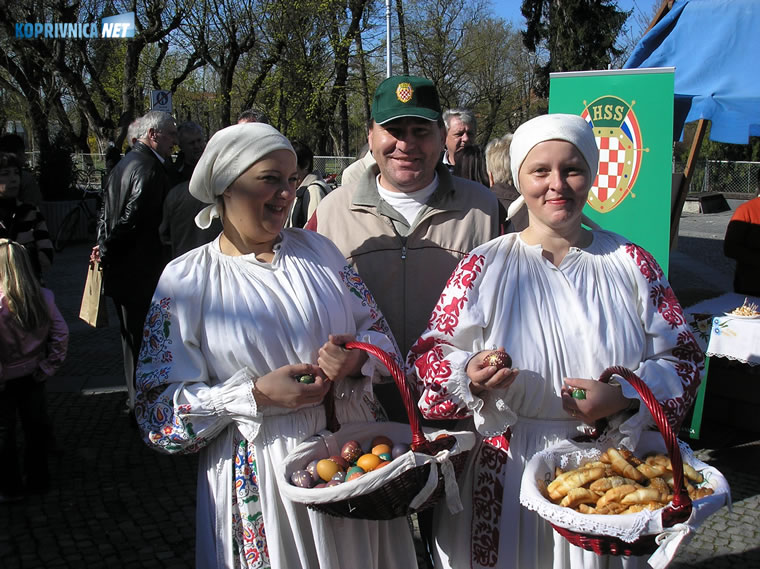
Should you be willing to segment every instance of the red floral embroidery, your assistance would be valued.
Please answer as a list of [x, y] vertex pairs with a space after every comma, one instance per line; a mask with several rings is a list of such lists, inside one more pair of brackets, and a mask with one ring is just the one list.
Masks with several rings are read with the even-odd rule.
[[686, 322], [682, 309], [671, 287], [667, 287], [663, 285], [655, 285], [650, 291], [650, 297], [654, 305], [665, 321], [669, 323], [671, 329], [683, 326]]
[[[436, 330], [451, 336], [459, 322], [459, 314], [467, 300], [466, 291], [473, 288], [476, 279], [481, 272], [486, 258], [481, 255], [466, 255], [449, 278], [445, 288], [434, 309], [428, 322], [428, 330]], [[456, 294], [461, 291], [461, 295]]]
[[483, 442], [498, 449], [505, 451], [509, 449], [509, 443], [511, 436], [511, 430], [507, 429], [505, 433], [501, 435], [485, 438]]
[[677, 337], [677, 346], [672, 350], [673, 355], [680, 360], [700, 364], [704, 361], [705, 357], [703, 352], [692, 334], [687, 330], [682, 330]]
[[449, 363], [446, 359], [440, 346], [436, 346], [416, 360], [415, 364], [419, 377], [425, 380], [440, 380], [451, 376], [451, 368]]
[[439, 420], [465, 419], [468, 415], [466, 410], [460, 408], [446, 396], [446, 398], [441, 397], [438, 402], [432, 393], [427, 391], [424, 400], [426, 404], [429, 404], [426, 411], [423, 412], [423, 416], [428, 419]]
[[642, 274], [650, 283], [661, 279], [664, 274], [661, 268], [652, 255], [640, 247], [632, 243], [626, 243], [625, 248], [626, 252], [630, 255], [637, 264], [639, 269]]
[[471, 535], [471, 548], [473, 564], [477, 564], [484, 567], [495, 567], [498, 563], [498, 553], [500, 519], [502, 511], [503, 487], [503, 479], [507, 458], [506, 450], [485, 443], [481, 447], [476, 464], [476, 471], [473, 482], [473, 511]]
[[475, 255], [469, 254], [462, 259], [447, 283], [447, 287], [457, 287], [467, 289], [471, 289], [479, 273], [481, 273], [485, 262], [485, 256], [481, 255]]
[[438, 341], [432, 338], [427, 338], [416, 343], [410, 351], [410, 360], [413, 353], [423, 351], [422, 355], [412, 362], [421, 381], [417, 385], [417, 391], [423, 394], [418, 405], [424, 417], [432, 419], [453, 419], [464, 418], [468, 416], [467, 409], [461, 409], [453, 402], [445, 384], [452, 372], [450, 364], [446, 358], [441, 347], [446, 342]]
[[[440, 312], [435, 323], [435, 329], [444, 334], [452, 336], [456, 327], [459, 323], [459, 315], [467, 299], [466, 295], [459, 298], [454, 297], [445, 305], [439, 304], [440, 308], [436, 306], [436, 312]], [[438, 302], [442, 303], [445, 293]]]
[[672, 427], [677, 430], [680, 426], [686, 414], [696, 398], [696, 394], [701, 381], [701, 374], [704, 367], [704, 355], [689, 330], [683, 330], [677, 336], [677, 345], [671, 353], [681, 361], [675, 364], [675, 370], [681, 380], [684, 390], [681, 395], [661, 402], [666, 416]]

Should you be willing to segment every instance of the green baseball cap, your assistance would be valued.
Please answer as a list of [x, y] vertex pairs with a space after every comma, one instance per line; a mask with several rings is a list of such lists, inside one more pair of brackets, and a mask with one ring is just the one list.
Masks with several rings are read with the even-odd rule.
[[372, 119], [379, 125], [403, 117], [416, 117], [431, 121], [437, 121], [441, 116], [441, 108], [436, 88], [430, 80], [422, 77], [401, 75], [387, 78], [378, 86], [374, 94], [372, 109]]

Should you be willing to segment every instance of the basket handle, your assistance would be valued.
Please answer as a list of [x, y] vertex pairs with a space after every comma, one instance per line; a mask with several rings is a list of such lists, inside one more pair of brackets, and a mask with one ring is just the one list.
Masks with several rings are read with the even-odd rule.
[[[416, 451], [425, 452], [428, 442], [421, 428], [421, 414], [416, 404], [416, 400], [409, 384], [406, 380], [404, 373], [392, 357], [386, 352], [380, 348], [371, 344], [357, 341], [350, 341], [343, 346], [347, 349], [360, 349], [375, 357], [383, 363], [390, 372], [402, 397], [410, 423], [412, 435], [411, 448]], [[325, 410], [327, 417], [327, 428], [334, 433], [339, 429], [340, 425], [335, 414], [335, 404], [333, 394], [333, 385], [325, 396]]]
[[[612, 366], [602, 372], [599, 381], [608, 383], [614, 374], [621, 376], [636, 390], [651, 413], [662, 436], [671, 461], [674, 483], [674, 494], [672, 505], [663, 509], [663, 521], [669, 523], [670, 525], [684, 521], [690, 516], [692, 509], [692, 502], [684, 487], [683, 463], [677, 437], [670, 425], [661, 406], [648, 386], [633, 371], [621, 366]], [[606, 420], [602, 419], [596, 423], [597, 438], [606, 426]]]

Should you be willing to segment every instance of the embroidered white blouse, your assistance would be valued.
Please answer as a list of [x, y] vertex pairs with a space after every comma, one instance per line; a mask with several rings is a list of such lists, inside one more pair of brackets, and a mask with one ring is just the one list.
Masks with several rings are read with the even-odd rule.
[[[427, 418], [471, 418], [474, 427], [486, 440], [462, 489], [470, 506], [468, 516], [440, 516], [436, 530], [441, 567], [481, 566], [516, 567], [552, 567], [552, 552], [544, 540], [551, 540], [551, 529], [532, 513], [520, 509], [519, 490], [524, 463], [535, 453], [558, 441], [576, 435], [579, 424], [563, 410], [560, 395], [564, 378], [598, 378], [604, 369], [615, 364], [631, 369], [646, 382], [664, 408], [669, 421], [676, 427], [693, 401], [700, 378], [704, 357], [687, 327], [684, 315], [660, 267], [647, 252], [610, 231], [594, 231], [592, 244], [584, 250], [572, 248], [558, 268], [542, 256], [541, 245], [528, 246], [517, 233], [502, 236], [474, 249], [453, 272], [432, 314], [429, 325], [407, 357], [419, 377], [420, 409]], [[520, 373], [509, 389], [473, 394], [464, 368], [477, 351], [504, 346]], [[637, 413], [619, 413], [611, 423], [629, 448], [635, 448], [640, 431], [653, 425], [651, 414], [642, 403]], [[622, 391], [627, 398], [639, 398], [635, 390], [621, 378]], [[511, 429], [508, 452], [504, 431]]]
[[[347, 333], [397, 354], [393, 338], [369, 291], [332, 243], [317, 233], [296, 229], [283, 230], [272, 263], [258, 262], [253, 255], [234, 257], [221, 253], [218, 239], [170, 262], [159, 281], [147, 319], [137, 375], [136, 417], [148, 444], [165, 453], [200, 452], [197, 521], [197, 567], [280, 567], [284, 568], [407, 567], [415, 563], [413, 544], [405, 519], [379, 522], [330, 518], [283, 499], [278, 489], [278, 471], [292, 447], [326, 426], [323, 405], [292, 409], [270, 406], [259, 409], [252, 394], [253, 380], [287, 364], [316, 363], [319, 349], [331, 334]], [[348, 379], [336, 385], [336, 409], [339, 421], [374, 421], [377, 416], [371, 389], [371, 379], [385, 368], [371, 357], [362, 369], [364, 380]]]

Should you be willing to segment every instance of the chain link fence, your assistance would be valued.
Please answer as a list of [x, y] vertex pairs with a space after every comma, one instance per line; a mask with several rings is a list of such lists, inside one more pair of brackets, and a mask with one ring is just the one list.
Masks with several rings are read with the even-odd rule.
[[760, 162], [736, 162], [707, 160], [704, 178], [703, 191], [746, 194], [754, 195], [758, 188], [758, 174], [760, 167]]
[[[753, 197], [758, 189], [758, 177], [760, 170], [760, 162], [730, 161], [709, 160], [703, 159], [696, 162], [689, 189], [689, 193], [699, 193], [714, 192], [736, 194], [746, 194]], [[681, 163], [675, 163], [675, 172], [683, 172], [685, 164]]]
[[341, 174], [344, 169], [355, 160], [355, 157], [341, 156], [314, 156], [314, 170], [319, 172], [323, 178], [327, 180], [328, 177], [335, 176], [335, 181], [339, 183]]

